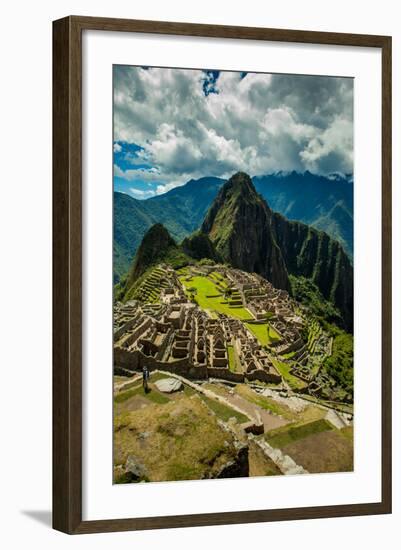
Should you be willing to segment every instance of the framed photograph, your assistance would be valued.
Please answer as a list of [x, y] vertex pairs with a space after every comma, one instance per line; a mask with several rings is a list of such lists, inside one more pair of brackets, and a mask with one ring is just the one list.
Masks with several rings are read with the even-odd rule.
[[391, 513], [391, 37], [72, 16], [53, 22], [53, 527], [68, 534]]

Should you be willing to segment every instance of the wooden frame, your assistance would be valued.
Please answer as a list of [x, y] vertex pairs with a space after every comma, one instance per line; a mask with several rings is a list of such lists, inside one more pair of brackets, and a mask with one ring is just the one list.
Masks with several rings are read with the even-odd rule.
[[[258, 28], [70, 16], [53, 22], [53, 528], [70, 534], [258, 522], [391, 513], [391, 37]], [[82, 521], [81, 507], [82, 485], [82, 415], [81, 360], [82, 315], [81, 238], [82, 229], [81, 198], [81, 36], [84, 29], [196, 36], [370, 47], [382, 49], [382, 312], [382, 501], [365, 504], [340, 505], [299, 508], [199, 514], [178, 516]]]

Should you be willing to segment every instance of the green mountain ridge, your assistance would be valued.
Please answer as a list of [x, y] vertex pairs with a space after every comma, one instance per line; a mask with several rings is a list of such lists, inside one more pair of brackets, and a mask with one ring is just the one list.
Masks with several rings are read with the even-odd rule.
[[[353, 254], [353, 181], [352, 175], [345, 175], [333, 174], [326, 177], [306, 171], [302, 173], [293, 171], [288, 173], [282, 172], [261, 176], [254, 177], [253, 182], [257, 191], [266, 199], [272, 210], [281, 214], [290, 220], [299, 221], [312, 226], [327, 233], [333, 238], [339, 241], [352, 260]], [[343, 210], [342, 214], [338, 210]]]
[[147, 230], [156, 223], [161, 223], [165, 226], [176, 241], [180, 242], [199, 228], [208, 209], [224, 180], [210, 177], [197, 180], [191, 180], [183, 186], [175, 188], [167, 193], [145, 200], [140, 201], [124, 193], [114, 192], [114, 243], [113, 247], [114, 257], [114, 282], [116, 282], [127, 273], [137, 250]]
[[295, 276], [301, 276], [311, 280], [319, 289], [325, 299], [333, 303], [341, 313], [345, 328], [352, 331], [353, 325], [353, 267], [347, 255], [339, 242], [333, 239], [323, 232], [301, 223], [288, 220], [278, 213], [273, 213], [273, 224], [278, 244], [281, 250], [289, 273]]
[[[164, 194], [144, 200], [138, 200], [125, 193], [114, 192], [114, 281], [116, 282], [128, 272], [136, 251], [146, 231], [156, 223], [162, 223], [178, 243], [200, 228], [208, 210], [225, 180], [213, 177], [205, 177], [197, 180], [193, 180]], [[307, 172], [303, 173], [291, 172], [254, 177], [253, 182], [257, 192], [265, 199], [273, 211], [281, 213], [288, 219], [303, 222], [327, 233], [341, 243], [348, 255], [352, 258], [353, 246], [353, 187], [350, 178], [337, 176], [329, 178]]]

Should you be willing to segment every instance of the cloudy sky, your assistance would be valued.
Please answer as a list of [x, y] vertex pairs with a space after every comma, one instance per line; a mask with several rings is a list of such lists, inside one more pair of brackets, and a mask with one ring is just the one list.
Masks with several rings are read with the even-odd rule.
[[145, 199], [165, 192], [190, 180], [205, 176], [228, 177], [238, 170], [246, 171], [250, 176], [293, 170], [327, 174], [335, 172], [353, 173], [353, 80], [347, 78], [173, 69], [114, 66], [114, 185], [116, 190], [124, 191], [139, 199]]

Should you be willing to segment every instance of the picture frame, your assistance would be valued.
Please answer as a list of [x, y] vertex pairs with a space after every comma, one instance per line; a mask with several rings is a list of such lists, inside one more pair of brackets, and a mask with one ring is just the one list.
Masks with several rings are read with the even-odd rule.
[[[382, 514], [391, 513], [391, 241], [391, 37], [340, 33], [151, 21], [71, 16], [53, 22], [53, 528], [63, 532], [73, 534], [262, 522]], [[359, 48], [372, 48], [381, 52], [382, 71], [381, 76], [381, 199], [382, 203], [381, 262], [381, 314], [382, 318], [381, 351], [381, 450], [381, 499], [374, 502], [268, 509], [242, 510], [194, 514], [84, 520], [82, 512], [83, 461], [82, 422], [84, 405], [82, 388], [83, 370], [83, 332], [82, 305], [84, 298], [82, 280], [83, 248], [82, 244], [83, 220], [82, 196], [83, 192], [82, 83], [83, 60], [82, 39], [84, 31], [144, 33], [153, 35], [228, 39], [326, 46], [343, 46]]]

